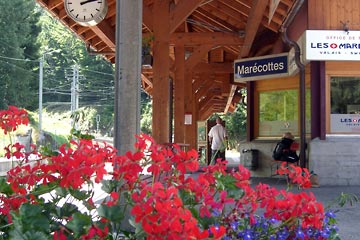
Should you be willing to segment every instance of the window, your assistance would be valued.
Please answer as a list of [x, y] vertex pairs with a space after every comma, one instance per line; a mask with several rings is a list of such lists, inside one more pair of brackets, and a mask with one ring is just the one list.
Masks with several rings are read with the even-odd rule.
[[[259, 97], [259, 137], [266, 137], [281, 136], [285, 132], [291, 132], [295, 135], [299, 135], [299, 121], [300, 117], [299, 110], [299, 93], [297, 89], [290, 89], [288, 90], [283, 90], [264, 92], [260, 92]], [[310, 104], [310, 90], [307, 88], [306, 95], [306, 132], [309, 133], [311, 129], [310, 128], [310, 111], [311, 113]]]
[[330, 77], [331, 109], [330, 129], [332, 133], [360, 133], [360, 77]]
[[282, 90], [280, 91], [261, 92], [259, 96], [259, 136], [261, 137], [282, 135], [284, 132], [289, 131], [296, 135], [297, 135], [298, 131], [298, 90]]

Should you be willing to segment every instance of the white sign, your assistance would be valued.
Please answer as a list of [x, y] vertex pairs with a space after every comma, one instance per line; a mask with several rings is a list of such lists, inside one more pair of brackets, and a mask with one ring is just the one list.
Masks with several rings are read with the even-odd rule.
[[344, 60], [355, 61], [360, 61], [360, 31], [354, 31], [334, 30], [306, 30], [306, 60], [333, 60], [340, 61]]
[[190, 113], [185, 113], [184, 124], [185, 125], [191, 125], [192, 123], [192, 114]]
[[358, 114], [331, 114], [331, 132], [334, 133], [359, 133], [360, 131], [360, 115]]

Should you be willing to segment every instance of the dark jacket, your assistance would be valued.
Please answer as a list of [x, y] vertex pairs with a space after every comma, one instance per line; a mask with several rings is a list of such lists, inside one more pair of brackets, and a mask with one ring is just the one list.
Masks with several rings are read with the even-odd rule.
[[277, 144], [273, 152], [273, 156], [272, 156], [274, 160], [284, 161], [293, 163], [298, 161], [299, 159], [298, 155], [297, 155], [296, 151], [291, 150], [291, 146], [294, 141], [293, 139], [285, 138], [281, 138], [283, 139], [279, 142]]

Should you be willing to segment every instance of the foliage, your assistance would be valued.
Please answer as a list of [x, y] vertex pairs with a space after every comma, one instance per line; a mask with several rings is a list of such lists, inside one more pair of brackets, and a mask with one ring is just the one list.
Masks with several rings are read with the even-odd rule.
[[[253, 189], [250, 185], [250, 172], [239, 164], [238, 171], [226, 172], [226, 161], [205, 167], [195, 178], [185, 174], [198, 171], [197, 151], [193, 150], [184, 153], [176, 144], [170, 147], [156, 144], [151, 137], [142, 134], [134, 145], [135, 151], [119, 156], [113, 147], [86, 139], [73, 138], [70, 144], [61, 146], [55, 156], [45, 156], [37, 152], [33, 145], [33, 161], [29, 162], [29, 156], [22, 152], [22, 146], [17, 143], [6, 147], [7, 157], [18, 159], [19, 164], [8, 171], [6, 179], [0, 178], [0, 227], [2, 239], [115, 239], [123, 238], [134, 239], [230, 239], [243, 237], [243, 239], [282, 239], [294, 238], [307, 239], [314, 236], [318, 239], [337, 239], [337, 232], [334, 215], [330, 212], [325, 214], [322, 204], [317, 202], [313, 194], [304, 192], [293, 193], [277, 189], [261, 183]], [[16, 129], [18, 125], [28, 123], [26, 111], [12, 107], [0, 112], [1, 127], [7, 133]], [[280, 174], [287, 174], [292, 183], [302, 188], [310, 187], [309, 172], [296, 166], [283, 164], [279, 171]], [[264, 213], [260, 219], [255, 213], [260, 210]], [[126, 228], [125, 222], [132, 222], [132, 228]], [[97, 194], [101, 185], [102, 195]]]
[[228, 136], [228, 141], [229, 147], [233, 149], [237, 149], [238, 146], [241, 141], [245, 140], [246, 136], [246, 117], [247, 119], [246, 105], [243, 103], [238, 103], [236, 110], [231, 114], [225, 115], [224, 119], [226, 123], [226, 127]]
[[[260, 121], [273, 121], [280, 120], [284, 121], [291, 120], [296, 120], [298, 117], [297, 111], [298, 112], [297, 106], [298, 92], [295, 90], [283, 90], [277, 91], [264, 92], [260, 94], [260, 107], [259, 111], [263, 113], [260, 117]], [[286, 109], [286, 111], [283, 110]]]
[[[39, 36], [40, 41], [43, 47], [42, 49], [43, 53], [52, 52], [51, 54], [46, 54], [44, 66], [44, 106], [47, 106], [49, 111], [55, 111], [64, 105], [70, 111], [69, 102], [71, 92], [71, 88], [75, 78], [77, 80], [80, 91], [79, 94], [79, 108], [91, 108], [97, 110], [95, 115], [99, 114], [101, 119], [99, 126], [102, 133], [109, 132], [113, 120], [114, 98], [114, 66], [99, 55], [93, 55], [88, 52], [82, 41], [69, 31], [57, 20], [51, 17], [46, 11], [42, 10], [42, 14], [40, 23], [43, 28], [43, 30]], [[96, 119], [92, 118], [90, 124], [92, 130], [97, 130]]]
[[36, 36], [40, 30], [37, 24], [39, 15], [35, 10], [35, 1], [12, 0], [14, 1], [0, 1], [0, 29], [1, 33], [0, 40], [0, 84], [2, 87], [0, 93], [0, 109], [4, 109], [9, 105], [16, 105], [32, 109], [34, 109], [37, 97], [37, 81], [34, 81], [35, 73], [35, 68], [38, 64], [38, 61], [32, 61], [29, 59], [36, 59], [39, 44], [36, 40]]
[[[237, 149], [241, 141], [245, 140], [246, 136], [246, 129], [247, 107], [245, 103], [243, 102], [239, 102], [234, 112], [225, 115], [220, 117], [224, 120], [228, 136], [228, 144], [229, 148], [233, 149]], [[218, 114], [214, 114], [208, 119], [215, 121], [215, 119], [219, 116]], [[246, 97], [246, 90], [244, 89], [243, 88], [241, 93], [244, 98]]]
[[152, 132], [152, 103], [148, 96], [143, 93], [141, 95], [141, 118], [140, 120], [141, 132], [150, 135]]

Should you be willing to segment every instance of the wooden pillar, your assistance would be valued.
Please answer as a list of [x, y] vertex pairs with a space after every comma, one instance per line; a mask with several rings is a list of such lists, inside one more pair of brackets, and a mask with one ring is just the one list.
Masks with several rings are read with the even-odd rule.
[[185, 113], [192, 113], [192, 125], [185, 125], [185, 143], [190, 144], [190, 148], [196, 148], [197, 132], [197, 126], [198, 110], [195, 108], [199, 105], [195, 102], [197, 101], [194, 97], [194, 92], [192, 84], [193, 77], [192, 73], [195, 66], [205, 57], [208, 52], [212, 47], [212, 45], [202, 45], [196, 48], [195, 48], [193, 52], [190, 57], [186, 60], [185, 67], [185, 83], [184, 87], [185, 91]]
[[196, 121], [196, 119], [194, 115], [193, 106], [194, 102], [193, 101], [193, 95], [192, 80], [192, 76], [191, 72], [187, 68], [186, 70], [184, 88], [186, 90], [184, 93], [185, 106], [184, 104], [185, 112], [185, 114], [191, 114], [192, 116], [192, 123], [189, 125], [185, 125], [185, 131], [184, 135], [185, 139], [185, 143], [190, 144], [190, 149], [196, 148], [196, 144], [194, 144], [194, 137], [196, 141], [196, 133], [194, 132], [194, 128]]
[[197, 126], [197, 122], [199, 118], [199, 108], [198, 99], [195, 98], [194, 90], [191, 91], [193, 91], [192, 98], [192, 107], [193, 119], [193, 123], [191, 127], [191, 135], [190, 133], [191, 138], [191, 142], [189, 142], [190, 146], [192, 146], [192, 148], [197, 149], [197, 137], [198, 131]]
[[169, 9], [169, 1], [154, 1], [153, 12], [153, 34], [154, 32], [153, 52], [153, 106], [152, 129], [153, 137], [157, 143], [163, 143], [170, 142], [169, 136], [170, 130], [169, 120], [170, 116], [169, 75], [170, 64], [169, 59], [169, 46], [170, 32]]
[[174, 103], [174, 139], [175, 143], [185, 143], [185, 127], [184, 122], [185, 112], [185, 108], [184, 104], [185, 100], [185, 84], [184, 86], [185, 80], [185, 50], [183, 45], [176, 45], [175, 50], [175, 70]]

